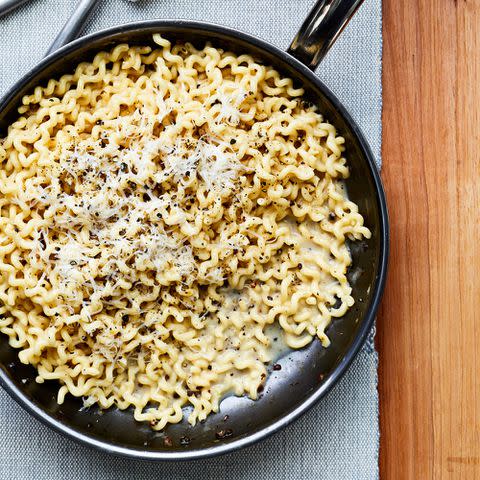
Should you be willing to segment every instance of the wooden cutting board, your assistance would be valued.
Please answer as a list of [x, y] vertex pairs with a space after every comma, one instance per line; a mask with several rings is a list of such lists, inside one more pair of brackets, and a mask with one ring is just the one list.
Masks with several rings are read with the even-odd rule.
[[389, 203], [392, 243], [389, 277], [377, 329], [377, 344], [380, 356], [379, 384], [381, 419], [380, 471], [382, 480], [402, 479], [480, 479], [480, 75], [480, 0], [384, 0], [384, 58], [383, 175]]

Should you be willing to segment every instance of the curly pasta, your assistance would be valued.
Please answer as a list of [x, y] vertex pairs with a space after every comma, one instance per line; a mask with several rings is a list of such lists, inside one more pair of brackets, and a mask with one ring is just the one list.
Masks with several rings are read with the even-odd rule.
[[238, 55], [209, 46], [199, 50], [189, 43], [175, 45], [155, 34], [156, 48], [119, 44], [109, 52], [99, 52], [91, 63], [80, 63], [74, 73], [35, 88], [33, 94], [24, 97], [19, 118], [0, 142], [0, 329], [19, 352], [20, 361], [36, 366], [38, 382], [55, 379], [61, 383], [57, 402], [61, 403], [67, 393], [83, 398], [86, 406], [134, 408], [135, 418], [159, 430], [182, 419], [184, 406], [191, 406], [188, 419], [192, 424], [217, 411], [222, 397], [229, 393], [255, 398], [272, 359], [270, 325], [279, 325], [289, 348], [301, 348], [317, 337], [328, 347], [325, 330], [334, 317], [341, 317], [354, 302], [346, 275], [351, 258], [345, 241], [370, 236], [356, 205], [347, 199], [341, 180], [349, 175], [342, 148], [344, 141], [316, 109], [302, 101], [303, 91], [274, 69], [256, 62], [250, 55]]

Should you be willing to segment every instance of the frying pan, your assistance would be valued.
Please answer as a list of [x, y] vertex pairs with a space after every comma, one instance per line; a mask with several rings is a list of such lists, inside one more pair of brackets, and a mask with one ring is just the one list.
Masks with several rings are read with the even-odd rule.
[[136, 422], [131, 412], [112, 409], [102, 411], [94, 407], [84, 411], [81, 400], [68, 395], [63, 405], [56, 403], [57, 382], [35, 383], [35, 368], [20, 363], [16, 350], [9, 346], [6, 336], [0, 335], [0, 383], [19, 404], [47, 425], [67, 436], [102, 450], [135, 458], [177, 460], [214, 456], [245, 446], [265, 437], [285, 426], [306, 411], [328, 392], [344, 373], [365, 341], [373, 323], [385, 282], [388, 252], [388, 218], [383, 188], [371, 151], [360, 130], [344, 107], [313, 72], [361, 0], [321, 0], [316, 4], [286, 53], [260, 39], [222, 26], [202, 22], [156, 20], [139, 22], [118, 26], [83, 37], [63, 47], [43, 60], [13, 87], [0, 103], [0, 136], [6, 135], [7, 126], [16, 119], [21, 98], [39, 84], [46, 84], [48, 79], [72, 71], [77, 63], [93, 59], [95, 52], [109, 48], [120, 42], [153, 46], [151, 34], [160, 33], [172, 41], [189, 41], [199, 46], [209, 41], [215, 46], [233, 51], [239, 54], [247, 52], [265, 64], [275, 66], [281, 73], [294, 79], [295, 84], [304, 88], [306, 99], [317, 105], [322, 113], [346, 140], [346, 153], [351, 175], [346, 181], [347, 194], [357, 205], [373, 235], [370, 240], [350, 243], [353, 265], [348, 274], [356, 303], [343, 318], [334, 320], [327, 331], [332, 344], [324, 349], [317, 339], [300, 351], [286, 352], [277, 362], [282, 368], [271, 369], [261, 396], [256, 402], [244, 397], [229, 396], [221, 403], [220, 412], [209, 416], [205, 422], [191, 427], [186, 421], [168, 426], [164, 432], [153, 432], [148, 425]]

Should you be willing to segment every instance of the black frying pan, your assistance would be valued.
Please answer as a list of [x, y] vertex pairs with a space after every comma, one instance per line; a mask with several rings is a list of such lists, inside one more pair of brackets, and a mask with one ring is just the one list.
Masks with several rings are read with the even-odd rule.
[[349, 274], [355, 304], [344, 317], [333, 321], [327, 332], [332, 341], [330, 347], [324, 349], [317, 340], [307, 347], [284, 356], [279, 362], [283, 368], [271, 372], [261, 396], [257, 401], [231, 396], [222, 402], [220, 412], [193, 427], [185, 422], [170, 426], [162, 433], [152, 431], [147, 424], [136, 423], [131, 412], [112, 409], [102, 412], [94, 407], [82, 411], [82, 400], [68, 396], [62, 406], [56, 403], [58, 382], [35, 383], [35, 368], [20, 363], [16, 351], [8, 345], [7, 336], [0, 336], [0, 383], [19, 404], [46, 424], [72, 438], [105, 451], [137, 458], [176, 460], [213, 456], [250, 444], [282, 428], [307, 410], [326, 394], [344, 373], [364, 342], [372, 326], [384, 286], [388, 252], [388, 219], [383, 189], [373, 156], [361, 132], [344, 107], [313, 72], [313, 71], [362, 0], [320, 0], [313, 9], [287, 53], [258, 38], [220, 26], [200, 22], [154, 20], [123, 25], [86, 36], [62, 48], [42, 61], [12, 88], [0, 103], [0, 136], [5, 135], [7, 127], [16, 117], [21, 98], [39, 84], [45, 84], [49, 78], [72, 72], [76, 63], [92, 59], [96, 51], [110, 48], [119, 41], [134, 44], [152, 44], [152, 33], [160, 33], [171, 40], [190, 41], [200, 46], [206, 41], [240, 54], [248, 52], [266, 64], [273, 65], [305, 89], [307, 99], [313, 102], [346, 140], [347, 156], [351, 174], [346, 183], [349, 196], [359, 207], [372, 234], [371, 240], [350, 244], [354, 264]]

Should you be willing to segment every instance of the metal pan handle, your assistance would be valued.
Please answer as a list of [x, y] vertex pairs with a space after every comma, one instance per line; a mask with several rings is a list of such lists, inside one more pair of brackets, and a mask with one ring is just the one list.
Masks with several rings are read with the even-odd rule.
[[27, 1], [28, 0], [0, 0], [0, 17], [4, 15], [14, 9], [18, 7]]
[[345, 27], [350, 19], [361, 5], [364, 0], [318, 0], [307, 18], [302, 25], [300, 29], [287, 51], [311, 69], [313, 70], [317, 67]]
[[77, 38], [94, 7], [99, 3], [99, 0], [79, 0], [74, 12], [55, 39], [46, 54], [47, 56], [73, 40]]

